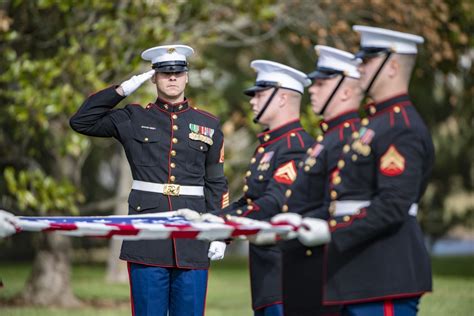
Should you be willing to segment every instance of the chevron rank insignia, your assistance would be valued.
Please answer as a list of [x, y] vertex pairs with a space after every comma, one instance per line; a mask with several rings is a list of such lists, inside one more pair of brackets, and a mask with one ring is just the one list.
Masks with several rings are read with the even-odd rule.
[[295, 162], [294, 161], [290, 161], [280, 166], [275, 172], [273, 176], [273, 177], [277, 182], [285, 184], [292, 184], [296, 178], [297, 173], [296, 168]]
[[405, 169], [405, 159], [401, 153], [399, 153], [395, 146], [391, 145], [385, 153], [380, 159], [380, 172], [387, 176], [397, 176], [403, 173]]

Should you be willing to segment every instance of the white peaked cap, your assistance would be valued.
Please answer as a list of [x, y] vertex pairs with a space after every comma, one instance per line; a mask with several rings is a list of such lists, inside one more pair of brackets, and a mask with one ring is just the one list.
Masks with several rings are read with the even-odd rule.
[[417, 35], [395, 31], [381, 28], [358, 25], [354, 25], [353, 30], [361, 34], [360, 46], [362, 49], [367, 48], [388, 48], [393, 50], [393, 52], [403, 54], [415, 54], [418, 52], [417, 48], [417, 44], [422, 44], [424, 41], [423, 37]]
[[253, 60], [250, 65], [257, 73], [256, 84], [258, 87], [261, 83], [270, 82], [275, 82], [278, 87], [290, 89], [298, 92], [302, 94], [304, 93], [304, 88], [310, 85], [311, 81], [306, 74], [300, 71], [293, 68], [280, 63], [275, 62], [266, 60]]
[[348, 52], [331, 47], [322, 45], [315, 45], [314, 48], [318, 56], [316, 71], [308, 75], [311, 78], [317, 78], [320, 73], [320, 78], [324, 78], [324, 74], [323, 70], [334, 70], [342, 72], [346, 76], [358, 79], [360, 76], [358, 69], [360, 63], [360, 59], [356, 59], [354, 55]]
[[186, 45], [166, 45], [162, 46], [158, 46], [150, 48], [144, 51], [141, 55], [142, 59], [146, 60], [151, 61], [152, 64], [170, 61], [186, 61], [186, 57], [191, 55], [195, 52], [192, 48]]

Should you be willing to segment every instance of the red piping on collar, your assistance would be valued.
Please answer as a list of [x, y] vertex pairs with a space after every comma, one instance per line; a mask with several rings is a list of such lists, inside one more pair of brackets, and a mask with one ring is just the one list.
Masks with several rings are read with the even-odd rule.
[[273, 132], [278, 130], [286, 126], [296, 122], [300, 121], [300, 118], [296, 118], [298, 119], [295, 119], [286, 123], [275, 128], [258, 134], [257, 137], [260, 137], [265, 135], [266, 134], [273, 133]]
[[369, 119], [375, 117], [379, 115], [388, 112], [386, 111], [391, 111], [395, 106], [399, 106], [401, 109], [401, 111], [404, 107], [412, 105], [411, 101], [405, 101], [398, 103], [394, 103], [394, 104], [382, 110], [378, 111], [374, 114], [369, 116]]
[[297, 132], [298, 131], [303, 130], [303, 127], [299, 127], [288, 131], [282, 135], [276, 138], [265, 143], [263, 143], [258, 147], [266, 146], [279, 140], [284, 137], [286, 137], [289, 133], [293, 132]]
[[185, 98], [184, 100], [179, 102], [173, 103], [169, 102], [164, 100], [158, 96], [157, 99], [158, 100], [165, 104], [167, 104], [169, 106], [178, 106], [180, 105], [188, 102], [188, 99]]
[[405, 95], [408, 96], [409, 96], [407, 91], [400, 93], [386, 98], [381, 100], [377, 102], [373, 101], [365, 105], [364, 108], [369, 108], [371, 106], [377, 106], [379, 104], [387, 102], [388, 100], [397, 98]]
[[171, 112], [164, 110], [159, 107], [160, 106], [154, 103], [150, 103], [148, 104], [155, 107], [162, 112], [167, 114], [170, 115], [175, 114], [179, 114], [189, 110], [190, 109], [189, 105], [186, 109], [179, 111], [175, 112]]

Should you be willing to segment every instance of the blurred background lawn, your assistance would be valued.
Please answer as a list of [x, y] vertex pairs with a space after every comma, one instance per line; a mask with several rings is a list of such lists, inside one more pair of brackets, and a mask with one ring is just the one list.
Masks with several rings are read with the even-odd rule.
[[[21, 307], [7, 307], [5, 302], [19, 292], [23, 287], [31, 267], [31, 263], [3, 262], [0, 266], [0, 275], [4, 283], [4, 288], [0, 289], [0, 316], [18, 316], [67, 315], [71, 316], [88, 315], [130, 315], [129, 296], [129, 290], [128, 285], [111, 285], [104, 282], [105, 266], [96, 264], [90, 265], [73, 265], [72, 286], [75, 293], [88, 307], [73, 309], [65, 309]], [[420, 316], [473, 315], [474, 307], [474, 256], [464, 256], [460, 257], [433, 257], [434, 292], [425, 296], [421, 301]], [[206, 316], [233, 316], [252, 315], [250, 307], [250, 298], [247, 259], [240, 257], [230, 257], [221, 262], [214, 263], [210, 273]]]

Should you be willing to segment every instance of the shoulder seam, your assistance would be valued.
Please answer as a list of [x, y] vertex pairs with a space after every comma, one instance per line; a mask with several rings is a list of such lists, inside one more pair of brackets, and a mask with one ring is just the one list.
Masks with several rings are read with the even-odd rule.
[[199, 108], [192, 107], [192, 109], [201, 114], [209, 117], [215, 119], [213, 120], [219, 121], [219, 118], [208, 112], [203, 110], [197, 109]]

